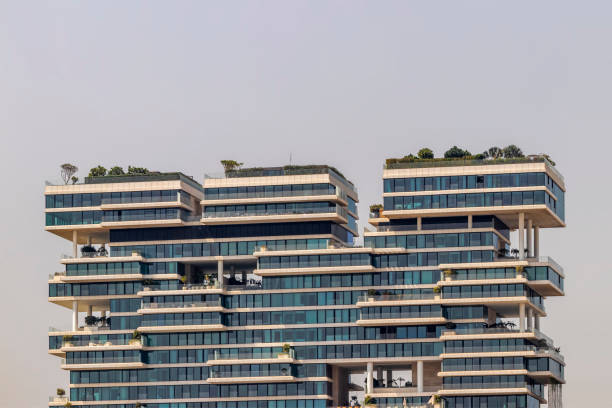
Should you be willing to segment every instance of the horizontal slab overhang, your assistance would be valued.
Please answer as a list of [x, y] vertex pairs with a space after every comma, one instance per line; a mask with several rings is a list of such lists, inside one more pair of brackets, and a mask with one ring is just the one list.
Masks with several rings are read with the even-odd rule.
[[261, 276], [273, 276], [294, 275], [325, 274], [357, 272], [371, 272], [376, 269], [371, 265], [360, 265], [358, 266], [349, 266], [327, 267], [294, 268], [263, 269], [257, 269], [253, 270], [253, 274]]
[[141, 209], [164, 208], [173, 208], [178, 207], [190, 210], [194, 210], [191, 206], [181, 201], [169, 201], [165, 202], [157, 202], [135, 203], [111, 203], [101, 204], [99, 208], [102, 210], [118, 210]]
[[513, 369], [511, 370], [486, 370], [464, 371], [458, 371], [438, 372], [437, 377], [446, 377], [469, 376], [482, 376], [505, 375], [528, 375], [528, 370], [524, 369]]
[[518, 338], [533, 339], [538, 338], [537, 334], [531, 331], [520, 332], [516, 331], [501, 332], [489, 333], [478, 333], [460, 334], [450, 331], [441, 333], [440, 340], [444, 341], [451, 340], [474, 340], [497, 339]]
[[235, 377], [213, 378], [208, 378], [205, 382], [212, 384], [235, 384], [258, 383], [268, 383], [289, 382], [293, 382], [298, 381], [298, 378], [291, 376], [255, 376], [251, 377]]
[[222, 306], [202, 306], [200, 307], [196, 306], [192, 307], [190, 306], [180, 307], [176, 307], [160, 308], [146, 308], [138, 309], [137, 312], [139, 314], [146, 314], [169, 313], [180, 313], [203, 312], [221, 312], [226, 309]]
[[359, 326], [383, 326], [406, 325], [436, 324], [446, 323], [447, 319], [443, 317], [430, 317], [428, 318], [424, 317], [422, 318], [401, 318], [379, 319], [375, 319], [357, 320], [355, 323]]
[[147, 258], [145, 258], [140, 255], [133, 254], [135, 255], [129, 256], [114, 257], [108, 256], [82, 257], [74, 258], [62, 258], [60, 261], [61, 264], [86, 264], [105, 263], [128, 262], [145, 262]]
[[229, 205], [262, 204], [263, 203], [283, 203], [329, 201], [339, 203], [347, 206], [348, 204], [346, 200], [338, 195], [334, 194], [324, 194], [322, 195], [296, 196], [272, 197], [259, 197], [247, 198], [225, 199], [207, 200], [205, 199], [200, 202], [202, 206]]
[[384, 217], [388, 219], [398, 219], [424, 217], [455, 216], [482, 215], [495, 215], [508, 226], [512, 230], [517, 229], [519, 225], [519, 213], [525, 213], [526, 219], [532, 220], [534, 224], [542, 228], [561, 227], [565, 227], [566, 224], [544, 204], [539, 204], [535, 205], [496, 206], [486, 207], [473, 207], [451, 208], [427, 209], [393, 210], [387, 210], [383, 211]]
[[154, 333], [177, 332], [187, 332], [210, 331], [223, 331], [228, 330], [226, 326], [222, 324], [209, 324], [207, 325], [190, 325], [168, 326], [142, 326], [137, 328], [138, 331], [144, 333]]
[[218, 217], [202, 218], [201, 223], [205, 225], [244, 224], [268, 223], [283, 222], [293, 222], [316, 221], [330, 221], [342, 224], [347, 224], [348, 220], [335, 212], [331, 212], [329, 213], [299, 214], [288, 214], [270, 215], [252, 216]]
[[71, 346], [63, 345], [60, 350], [64, 352], [94, 351], [105, 351], [128, 350], [142, 350], [143, 348], [142, 342], [137, 344], [117, 345], [95, 344], [91, 344], [87, 346]]
[[185, 225], [185, 222], [177, 218], [175, 219], [149, 220], [120, 221], [105, 221], [100, 223], [101, 228], [142, 228], [165, 227], [180, 226]]
[[208, 360], [205, 365], [209, 366], [222, 365], [248, 364], [271, 364], [294, 363], [298, 360], [291, 358], [269, 358], [261, 359], [253, 358], [251, 359], [248, 358], [244, 359]]
[[62, 364], [61, 368], [65, 370], [75, 371], [86, 370], [95, 370], [118, 369], [141, 368], [148, 366], [142, 362], [118, 362], [116, 363], [103, 363], [81, 364]]

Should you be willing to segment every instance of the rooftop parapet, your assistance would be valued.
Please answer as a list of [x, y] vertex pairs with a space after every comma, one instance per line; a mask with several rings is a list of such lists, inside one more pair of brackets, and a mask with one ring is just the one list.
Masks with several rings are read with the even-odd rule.
[[148, 174], [129, 175], [131, 174], [117, 175], [110, 175], [95, 177], [85, 177], [85, 184], [121, 183], [138, 182], [169, 181], [176, 180], [180, 180], [200, 190], [203, 189], [202, 185], [196, 181], [190, 176], [188, 176], [180, 172], [170, 172], [166, 173], [156, 172], [152, 172]]
[[204, 179], [227, 178], [256, 177], [283, 176], [321, 174], [329, 174], [336, 177], [350, 185], [355, 192], [356, 188], [352, 182], [345, 177], [342, 173], [332, 166], [324, 165], [307, 165], [299, 166], [287, 165], [289, 166], [277, 167], [261, 167], [243, 168], [226, 171], [225, 173], [217, 174], [205, 174]]
[[563, 176], [547, 158], [543, 155], [530, 155], [526, 157], [514, 158], [480, 159], [444, 158], [423, 159], [415, 157], [393, 158], [387, 159], [384, 168], [389, 170], [394, 169], [424, 168], [445, 167], [476, 166], [512, 164], [533, 163], [545, 163], [548, 169], [563, 182]]

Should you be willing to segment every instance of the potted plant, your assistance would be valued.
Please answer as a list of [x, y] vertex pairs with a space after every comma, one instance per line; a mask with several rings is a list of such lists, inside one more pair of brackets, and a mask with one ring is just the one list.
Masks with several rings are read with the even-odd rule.
[[72, 405], [69, 401], [65, 403], [64, 406], [66, 408], [70, 408], [74, 406]]
[[456, 273], [454, 270], [450, 269], [445, 269], [444, 272], [445, 281], [451, 281], [453, 277]]
[[366, 395], [364, 399], [364, 406], [367, 407], [376, 407], [376, 403], [377, 403], [376, 399], [370, 396], [371, 395]]
[[95, 326], [98, 322], [100, 320], [96, 317], [91, 315], [85, 317], [85, 322], [87, 326]]
[[433, 289], [434, 295], [434, 299], [438, 299], [438, 301], [441, 297], [442, 288], [439, 286], [435, 286]]
[[64, 389], [61, 388], [57, 388], [56, 391], [56, 395], [58, 395], [54, 398], [55, 402], [60, 402], [65, 401], [66, 397], [65, 396], [66, 393]]
[[374, 289], [370, 288], [367, 292], [368, 297], [368, 301], [371, 302], [375, 301], [375, 295], [376, 297], [379, 293]]
[[73, 336], [71, 335], [64, 335], [62, 339], [63, 341], [62, 347], [72, 347], [73, 345], [71, 341], [73, 340]]
[[141, 334], [138, 330], [135, 330], [132, 334], [132, 340], [131, 338], [128, 342], [128, 345], [134, 345], [141, 344], [142, 335]]
[[439, 395], [436, 394], [432, 396], [430, 400], [430, 404], [431, 404], [436, 408], [440, 407], [442, 402], [442, 397]]
[[81, 251], [82, 257], [94, 257], [97, 252], [95, 248], [91, 245], [83, 245], [85, 246], [81, 247]]
[[380, 218], [381, 214], [381, 212], [383, 209], [383, 205], [381, 204], [374, 204], [369, 207], [370, 213], [371, 213], [373, 217], [371, 218]]
[[290, 357], [291, 347], [289, 344], [285, 343], [282, 347], [282, 351], [276, 356], [279, 358], [288, 358]]
[[524, 267], [522, 266], [517, 266], [515, 267], [516, 273], [516, 277], [518, 278], [522, 278], [524, 273]]

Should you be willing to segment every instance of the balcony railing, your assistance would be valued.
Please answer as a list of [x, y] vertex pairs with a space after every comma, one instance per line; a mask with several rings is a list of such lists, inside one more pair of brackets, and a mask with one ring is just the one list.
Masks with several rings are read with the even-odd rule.
[[187, 302], [175, 302], [153, 303], [143, 303], [141, 307], [144, 309], [153, 309], [176, 308], [187, 308], [210, 307], [217, 307], [221, 306], [221, 299], [214, 301]]
[[[217, 361], [230, 360], [252, 360], [267, 359], [288, 358], [295, 359], [295, 350], [291, 348], [287, 354], [281, 351], [275, 352], [269, 351], [256, 353], [250, 352], [229, 353], [225, 353], [215, 350], [211, 360]], [[280, 357], [285, 356], [287, 357]]]
[[328, 214], [335, 213], [344, 218], [347, 218], [347, 212], [345, 208], [337, 206], [335, 207], [304, 209], [286, 209], [276, 210], [268, 209], [270, 210], [238, 211], [233, 211], [211, 212], [203, 213], [202, 217], [206, 219], [233, 217], [271, 216], [280, 215], [293, 215], [316, 214]]
[[188, 290], [198, 290], [217, 289], [221, 289], [221, 286], [218, 281], [213, 282], [215, 283], [209, 284], [195, 284], [187, 283], [185, 284], [181, 283], [176, 285], [172, 287], [162, 287], [159, 285], [143, 285], [143, 291], [165, 291]]
[[281, 376], [292, 376], [291, 370], [287, 369], [281, 369], [279, 370], [264, 370], [260, 371], [244, 370], [235, 371], [233, 370], [230, 372], [219, 372], [211, 371], [210, 378], [225, 378], [229, 379], [239, 377], [237, 378], [248, 377], [268, 377], [272, 376], [276, 377]]
[[358, 297], [358, 302], [389, 301], [395, 301], [424, 300], [435, 299], [435, 293], [422, 293], [420, 294], [404, 294], [370, 295], [364, 295]]

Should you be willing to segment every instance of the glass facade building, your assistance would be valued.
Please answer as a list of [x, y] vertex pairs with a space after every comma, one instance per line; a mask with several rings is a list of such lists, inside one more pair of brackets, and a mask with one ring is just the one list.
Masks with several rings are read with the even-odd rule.
[[[547, 296], [563, 296], [564, 271], [554, 260], [539, 255], [539, 228], [564, 227], [564, 182], [548, 163], [528, 161], [503, 165], [386, 168], [383, 175], [383, 209], [370, 217], [361, 245], [355, 245], [358, 195], [355, 186], [334, 169], [323, 166], [234, 171], [221, 178], [207, 178], [200, 184], [180, 173], [132, 177], [87, 178], [85, 184], [45, 187], [46, 230], [72, 242], [73, 254], [62, 257], [63, 270], [49, 277], [49, 301], [72, 311], [72, 326], [49, 332], [49, 352], [62, 358], [61, 368], [70, 372], [67, 396], [51, 398], [50, 406], [117, 408], [322, 408], [354, 405], [368, 395], [378, 406], [535, 407], [546, 402], [546, 389], [564, 383], [564, 362], [551, 340], [539, 330]], [[518, 242], [511, 242], [511, 230], [518, 232]]]

